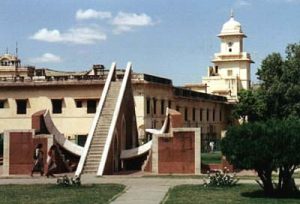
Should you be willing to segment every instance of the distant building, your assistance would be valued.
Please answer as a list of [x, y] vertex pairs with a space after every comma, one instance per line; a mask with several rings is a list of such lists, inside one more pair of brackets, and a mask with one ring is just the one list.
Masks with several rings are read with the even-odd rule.
[[[65, 136], [77, 143], [83, 145], [91, 125], [108, 72], [103, 65], [94, 65], [91, 70], [79, 72], [65, 72], [46, 69], [38, 69], [34, 67], [24, 67], [20, 66], [20, 60], [14, 56], [7, 54], [0, 58], [6, 60], [1, 67], [0, 74], [0, 134], [6, 129], [30, 129], [31, 119], [32, 114], [44, 109], [49, 109], [54, 122], [58, 129], [65, 134]], [[149, 128], [161, 128], [165, 117], [165, 111], [167, 107], [175, 109], [184, 114], [184, 127], [202, 127], [202, 140], [217, 140], [221, 135], [221, 131], [226, 129], [230, 107], [227, 103], [226, 97], [197, 92], [179, 87], [175, 87], [170, 79], [139, 73], [133, 73], [132, 80], [134, 95], [137, 127], [139, 132], [140, 142], [147, 140], [144, 129]], [[121, 79], [124, 74], [124, 70], [117, 70], [117, 76]], [[16, 74], [16, 66], [13, 65], [13, 61], [18, 63], [18, 74]]]
[[230, 18], [223, 26], [221, 32], [218, 36], [221, 41], [220, 48], [220, 52], [215, 54], [213, 60], [213, 66], [208, 67], [208, 72], [207, 76], [202, 78], [202, 84], [188, 84], [186, 87], [194, 90], [217, 95], [226, 96], [229, 101], [235, 103], [237, 100], [237, 93], [242, 89], [249, 89], [251, 83], [250, 66], [253, 62], [249, 53], [245, 52], [244, 53], [243, 40], [246, 36], [242, 31], [241, 24], [234, 19], [233, 15], [232, 13]]
[[[231, 122], [229, 118], [232, 103], [237, 101], [238, 90], [250, 88], [250, 65], [252, 61], [249, 53], [243, 52], [243, 40], [246, 36], [241, 29], [241, 24], [233, 19], [233, 15], [223, 26], [221, 32], [218, 36], [221, 40], [221, 48], [220, 53], [216, 53], [213, 60], [213, 66], [208, 68], [208, 76], [203, 78], [202, 84], [188, 84], [184, 87], [177, 87], [173, 85], [172, 80], [143, 73], [133, 73], [131, 78], [134, 95], [136, 119], [140, 143], [146, 142], [149, 138], [145, 133], [146, 128], [161, 128], [165, 118], [165, 112], [167, 107], [177, 110], [183, 115], [184, 127], [201, 127], [202, 146], [206, 147], [210, 141], [220, 139], [222, 130], [226, 130], [227, 125]], [[70, 140], [83, 146], [92, 123], [108, 72], [104, 65], [95, 65], [87, 71], [73, 72], [65, 72], [31, 66], [21, 66], [20, 58], [7, 53], [0, 57], [0, 134], [7, 129], [30, 129], [31, 119], [32, 114], [44, 109], [50, 110], [51, 116], [57, 128]], [[121, 79], [124, 75], [124, 70], [119, 69], [116, 76]]]

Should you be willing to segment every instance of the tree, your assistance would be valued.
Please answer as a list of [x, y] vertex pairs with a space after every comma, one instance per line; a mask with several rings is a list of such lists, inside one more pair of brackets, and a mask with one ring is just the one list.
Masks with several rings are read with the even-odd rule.
[[277, 118], [300, 117], [300, 43], [296, 44], [291, 44], [287, 46], [285, 59], [278, 53], [269, 54], [262, 62], [262, 66], [258, 69], [257, 76], [261, 83], [257, 89], [242, 91], [239, 94], [239, 102], [233, 112], [236, 117], [243, 117], [248, 116], [251, 121], [265, 120], [269, 118]]
[[246, 117], [249, 122], [260, 120], [264, 117], [266, 110], [266, 105], [264, 95], [259, 90], [255, 90], [251, 89], [252, 90], [242, 90], [238, 93], [238, 97], [239, 103], [235, 105], [234, 109], [233, 110], [233, 117], [236, 118], [242, 118], [244, 122], [246, 121]]
[[[272, 119], [271, 120], [255, 122], [245, 123], [239, 126], [233, 126], [227, 130], [226, 137], [222, 139], [221, 144], [222, 153], [226, 156], [227, 160], [237, 168], [244, 169], [253, 169], [257, 172], [261, 182], [259, 182], [266, 195], [270, 196], [277, 195], [286, 196], [297, 191], [292, 175], [297, 166], [300, 165], [300, 156], [298, 148], [300, 144], [300, 119], [286, 119], [282, 120]], [[279, 171], [279, 175], [277, 184], [273, 186], [272, 175], [272, 171]]]

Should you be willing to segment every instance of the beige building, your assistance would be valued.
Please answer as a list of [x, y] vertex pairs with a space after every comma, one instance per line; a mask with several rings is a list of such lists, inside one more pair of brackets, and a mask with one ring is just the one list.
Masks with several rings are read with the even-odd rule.
[[[79, 144], [83, 144], [91, 126], [108, 72], [102, 65], [95, 65], [89, 71], [75, 72], [64, 72], [47, 69], [39, 69], [32, 67], [21, 67], [19, 59], [12, 55], [5, 54], [0, 61], [2, 65], [0, 70], [0, 133], [7, 129], [31, 129], [31, 115], [41, 110], [46, 109], [51, 110], [51, 116], [57, 128], [68, 138]], [[143, 142], [148, 139], [144, 132], [145, 128], [160, 128], [165, 118], [165, 111], [168, 106], [179, 111], [183, 114], [185, 127], [202, 127], [202, 133], [203, 139], [211, 140], [219, 138], [222, 130], [226, 129], [228, 122], [228, 112], [230, 108], [225, 97], [198, 92], [179, 87], [175, 87], [170, 79], [163, 78], [146, 74], [134, 73], [132, 77], [135, 105], [140, 142]], [[124, 74], [124, 70], [117, 70], [117, 76], [121, 79]], [[12, 64], [14, 60], [18, 62], [18, 68]], [[1, 60], [6, 60], [5, 64]], [[22, 69], [22, 72], [16, 72]]]
[[208, 67], [208, 71], [207, 76], [202, 78], [202, 84], [188, 84], [186, 87], [196, 91], [199, 91], [219, 95], [228, 97], [229, 102], [233, 102], [233, 103], [237, 101], [237, 93], [242, 89], [249, 89], [251, 81], [250, 66], [253, 62], [249, 53], [245, 52], [244, 51], [243, 41], [246, 36], [242, 30], [241, 24], [234, 19], [233, 15], [232, 13], [230, 19], [223, 25], [220, 33], [218, 36], [220, 39], [220, 52], [215, 54], [212, 61], [213, 62], [213, 66]]
[[[169, 107], [182, 113], [185, 127], [201, 127], [201, 136], [204, 147], [209, 141], [219, 139], [222, 133], [230, 122], [229, 115], [232, 103], [237, 101], [238, 90], [250, 88], [250, 66], [252, 61], [249, 53], [244, 52], [243, 41], [246, 36], [243, 32], [240, 23], [231, 15], [230, 19], [223, 25], [221, 32], [218, 36], [220, 40], [220, 52], [214, 55], [213, 66], [208, 67], [208, 75], [204, 77], [201, 84], [188, 84], [183, 87], [177, 87], [173, 85], [172, 80], [147, 74], [133, 73], [131, 78], [133, 87], [137, 127], [139, 132], [140, 144], [149, 139], [145, 132], [146, 128], [161, 128], [164, 121], [166, 108]], [[16, 56], [6, 53], [0, 59], [0, 134], [7, 129], [30, 129], [31, 119], [32, 114], [44, 109], [50, 110], [53, 121], [58, 129], [69, 139], [81, 145], [84, 143], [91, 126], [109, 70], [102, 65], [95, 65], [87, 71], [73, 72], [65, 72], [48, 69], [40, 69], [32, 66], [24, 67]], [[124, 70], [117, 70], [117, 78], [122, 79], [124, 75]]]

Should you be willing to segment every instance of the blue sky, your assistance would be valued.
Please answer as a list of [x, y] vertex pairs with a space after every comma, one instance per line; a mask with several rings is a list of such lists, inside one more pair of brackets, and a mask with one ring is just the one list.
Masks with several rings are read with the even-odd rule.
[[68, 71], [73, 70], [87, 70], [94, 64], [104, 64], [107, 68], [115, 60], [119, 67], [125, 67], [127, 61], [132, 61], [134, 71], [152, 74], [169, 78], [177, 85], [200, 82], [202, 77], [207, 74], [207, 69], [214, 53], [219, 51], [219, 40], [216, 36], [220, 31], [222, 26], [229, 18], [230, 10], [234, 9], [235, 19], [242, 24], [242, 28], [248, 37], [245, 41], [245, 51], [250, 52], [255, 63], [252, 67], [252, 78], [255, 82], [255, 74], [263, 58], [271, 52], [280, 52], [284, 54], [284, 49], [288, 43], [300, 42], [300, 0], [184, 0], [65, 0], [61, 1], [45, 0], [1, 0], [0, 24], [1, 28], [0, 37], [0, 52], [5, 53], [7, 46], [10, 52], [14, 53], [16, 40], [18, 41], [19, 53], [23, 65], [31, 64], [36, 66]]

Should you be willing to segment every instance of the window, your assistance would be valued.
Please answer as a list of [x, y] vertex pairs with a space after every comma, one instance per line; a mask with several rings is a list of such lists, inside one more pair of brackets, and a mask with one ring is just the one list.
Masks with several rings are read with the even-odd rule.
[[157, 101], [154, 97], [153, 99], [153, 113], [156, 114], [156, 107]]
[[203, 117], [203, 109], [200, 109], [200, 121], [202, 121]]
[[80, 146], [84, 147], [85, 143], [86, 143], [87, 135], [76, 135], [76, 143]]
[[218, 73], [218, 66], [215, 66], [215, 73]]
[[185, 115], [184, 113], [185, 117], [185, 121], [188, 121], [188, 109], [189, 108], [185, 107]]
[[220, 123], [222, 120], [222, 110], [220, 108], [219, 115]]
[[178, 111], [180, 111], [180, 106], [176, 106], [176, 111], [180, 112]]
[[209, 121], [209, 110], [208, 108], [206, 114], [207, 112], [207, 121]]
[[62, 99], [53, 99], [51, 100], [52, 104], [52, 113], [54, 114], [58, 114], [62, 113]]
[[26, 114], [27, 112], [27, 99], [18, 99], [20, 100], [16, 100], [17, 108], [17, 114]]
[[232, 48], [229, 48], [229, 52], [232, 52]]
[[87, 100], [87, 113], [96, 113], [96, 110], [97, 102], [98, 101], [94, 100], [90, 99], [92, 100]]
[[76, 108], [82, 108], [83, 106], [83, 101], [81, 100], [75, 100]]
[[172, 103], [170, 99], [168, 102], [168, 107], [171, 108], [171, 105]]
[[194, 122], [195, 120], [195, 116], [196, 118], [195, 114], [196, 116], [196, 110], [197, 109], [193, 108], [192, 118]]
[[150, 98], [147, 98], [146, 101], [146, 110], [147, 114], [150, 114]]
[[164, 114], [164, 108], [165, 104], [164, 106], [165, 102], [164, 100], [161, 100], [161, 114]]
[[5, 105], [3, 104], [5, 104], [5, 100], [0, 100], [0, 108], [3, 109]]
[[232, 70], [227, 70], [227, 74], [228, 76], [232, 76]]
[[213, 109], [213, 121], [215, 121], [215, 109]]

